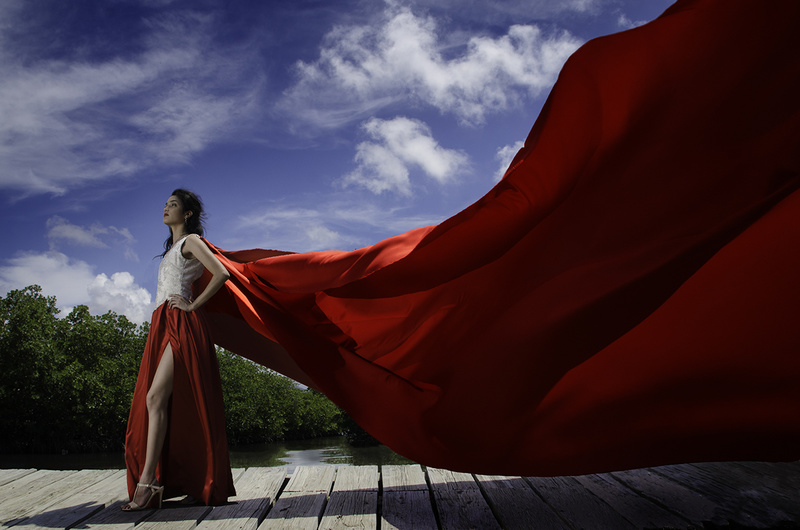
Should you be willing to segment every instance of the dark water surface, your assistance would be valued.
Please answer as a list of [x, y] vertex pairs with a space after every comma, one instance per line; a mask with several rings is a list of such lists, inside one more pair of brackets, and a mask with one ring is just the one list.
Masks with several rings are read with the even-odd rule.
[[[287, 467], [290, 474], [297, 465], [373, 465], [406, 464], [413, 462], [398, 455], [383, 445], [360, 447], [350, 445], [345, 437], [332, 437], [307, 440], [276, 442], [251, 446], [231, 448], [231, 467]], [[0, 455], [0, 469], [19, 468], [54, 469], [123, 469], [125, 466], [123, 453], [96, 453], [90, 454], [41, 455], [31, 454]]]

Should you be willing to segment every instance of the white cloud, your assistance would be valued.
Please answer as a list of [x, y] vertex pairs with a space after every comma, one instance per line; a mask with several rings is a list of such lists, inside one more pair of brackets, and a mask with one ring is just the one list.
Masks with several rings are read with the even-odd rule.
[[391, 120], [370, 119], [362, 127], [371, 140], [357, 144], [355, 159], [357, 168], [342, 179], [343, 184], [361, 186], [377, 194], [384, 192], [396, 192], [406, 196], [411, 196], [410, 168], [418, 169], [427, 176], [442, 184], [454, 180], [459, 171], [464, 171], [468, 165], [468, 157], [462, 152], [443, 148], [432, 138], [430, 129], [423, 122], [403, 117], [398, 117]]
[[637, 27], [647, 23], [647, 20], [632, 20], [624, 13], [620, 11], [618, 14], [617, 23], [620, 28], [625, 29], [629, 29]]
[[[262, 79], [252, 73], [251, 54], [245, 45], [234, 50], [221, 47], [213, 41], [214, 19], [183, 13], [147, 21], [143, 50], [126, 57], [117, 57], [98, 62], [82, 59], [35, 60], [15, 51], [8, 43], [0, 47], [0, 117], [0, 189], [13, 190], [20, 196], [42, 193], [60, 194], [89, 181], [130, 175], [148, 168], [185, 163], [212, 142], [230, 138], [233, 130], [241, 130], [254, 118], [253, 97], [261, 88]], [[7, 10], [6, 15], [22, 17], [22, 12]]]
[[99, 312], [113, 311], [127, 316], [129, 320], [139, 323], [148, 320], [152, 311], [151, 296], [149, 292], [136, 284], [132, 275], [127, 272], [117, 272], [108, 277], [102, 273], [96, 276], [88, 286], [91, 307], [103, 309]]
[[524, 141], [519, 141], [514, 144], [505, 146], [498, 149], [495, 158], [499, 163], [499, 167], [494, 176], [495, 183], [501, 180], [517, 152], [524, 146]]
[[298, 83], [285, 93], [283, 106], [293, 114], [301, 116], [314, 126], [332, 128], [362, 117], [367, 113], [400, 100], [430, 105], [444, 112], [453, 114], [464, 123], [481, 124], [488, 114], [509, 109], [527, 95], [535, 96], [552, 85], [565, 60], [581, 44], [578, 39], [566, 32], [546, 36], [539, 27], [531, 25], [513, 25], [500, 37], [473, 36], [457, 47], [446, 41], [434, 18], [417, 16], [408, 8], [389, 3], [381, 22], [369, 25], [337, 27], [329, 33], [317, 61], [297, 63]]
[[108, 233], [108, 229], [99, 225], [95, 225], [88, 227], [83, 227], [71, 224], [65, 219], [59, 216], [54, 216], [47, 220], [47, 236], [51, 243], [51, 248], [55, 241], [64, 241], [74, 245], [90, 247], [105, 248], [109, 246], [101, 240], [100, 236]]
[[268, 248], [300, 252], [323, 250], [350, 250], [372, 244], [382, 239], [417, 228], [441, 222], [443, 216], [408, 215], [404, 209], [395, 207], [385, 208], [373, 203], [355, 200], [351, 197], [335, 197], [328, 200], [323, 199], [315, 201], [316, 207], [311, 209], [293, 204], [271, 204], [263, 211], [256, 211], [240, 217], [236, 225], [228, 232], [235, 235], [232, 239], [217, 243], [230, 248]]
[[608, 0], [527, 0], [523, 2], [516, 0], [494, 0], [490, 3], [472, 2], [465, 2], [461, 0], [410, 0], [412, 5], [435, 9], [457, 16], [483, 21], [512, 18], [542, 19], [569, 12], [580, 13], [594, 13], [604, 4], [608, 3]]
[[50, 243], [51, 250], [55, 250], [62, 243], [83, 247], [106, 248], [114, 247], [123, 249], [126, 259], [133, 261], [138, 261], [138, 257], [132, 247], [135, 240], [128, 228], [118, 228], [114, 226], [104, 226], [96, 223], [90, 226], [81, 226], [72, 224], [66, 219], [59, 216], [53, 216], [47, 220], [47, 237]]
[[71, 259], [63, 253], [52, 251], [44, 253], [23, 253], [6, 261], [6, 265], [0, 266], [0, 292], [5, 293], [13, 289], [20, 289], [36, 283], [41, 286], [45, 295], [56, 296], [59, 308], [66, 314], [75, 305], [87, 305], [93, 314], [102, 314], [110, 310], [123, 314], [132, 321], [138, 323], [146, 321], [152, 308], [150, 292], [135, 283], [133, 276], [126, 272], [119, 272], [112, 275], [110, 280], [105, 274], [95, 275], [93, 267], [83, 261]]

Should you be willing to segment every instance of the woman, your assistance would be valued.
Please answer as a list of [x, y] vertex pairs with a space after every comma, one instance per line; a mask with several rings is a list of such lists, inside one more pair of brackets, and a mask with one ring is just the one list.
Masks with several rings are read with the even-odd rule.
[[[156, 304], [136, 386], [129, 418], [125, 454], [131, 502], [121, 508], [126, 511], [160, 507], [163, 498], [186, 493], [208, 504], [224, 503], [234, 492], [227, 446], [220, 379], [214, 346], [210, 339], [202, 307], [228, 279], [229, 274], [202, 239], [204, 213], [200, 198], [188, 190], [175, 189], [164, 206], [163, 221], [170, 229], [159, 270]], [[192, 284], [206, 270], [211, 278], [202, 291], [192, 300]]]

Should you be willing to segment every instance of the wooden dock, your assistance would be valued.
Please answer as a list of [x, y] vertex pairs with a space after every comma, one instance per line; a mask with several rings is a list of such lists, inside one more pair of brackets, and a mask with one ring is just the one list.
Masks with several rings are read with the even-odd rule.
[[689, 464], [571, 477], [516, 477], [473, 475], [414, 465], [371, 466], [300, 466], [289, 477], [285, 468], [251, 468], [234, 470], [238, 496], [222, 506], [183, 505], [178, 499], [166, 502], [161, 510], [122, 513], [120, 506], [126, 499], [124, 470], [61, 471], [24, 469], [0, 471], [0, 524], [17, 530], [71, 528], [82, 530], [169, 530], [366, 529], [518, 529], [745, 528], [800, 528], [800, 462], [784, 464], [742, 462], [718, 464]]

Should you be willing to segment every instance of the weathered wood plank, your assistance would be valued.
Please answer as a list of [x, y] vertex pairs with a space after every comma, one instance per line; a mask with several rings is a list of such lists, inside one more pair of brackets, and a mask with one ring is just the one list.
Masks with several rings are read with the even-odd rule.
[[436, 530], [438, 527], [434, 513], [429, 490], [415, 490], [405, 491], [394, 489], [388, 491], [384, 489], [382, 499], [381, 530], [403, 530], [407, 529], [424, 530]]
[[323, 492], [291, 492], [283, 491], [274, 507], [268, 512], [267, 516], [259, 526], [258, 530], [280, 530], [284, 529], [301, 530], [313, 530], [317, 529], [326, 504], [327, 494]]
[[2, 469], [0, 472], [0, 486], [7, 484], [16, 480], [22, 477], [31, 474], [37, 471], [34, 469]]
[[121, 510], [121, 506], [129, 500], [126, 499], [113, 503], [103, 510], [95, 514], [73, 527], [73, 530], [133, 530], [134, 526], [152, 515], [155, 510], [148, 510], [132, 512], [125, 512]]
[[506, 529], [528, 529], [532, 528], [551, 529], [564, 529], [568, 527], [565, 523], [533, 490], [523, 478], [519, 477], [476, 475], [478, 481], [488, 502], [502, 525]]
[[634, 525], [638, 528], [687, 528], [690, 522], [677, 514], [665, 509], [635, 492], [615, 479], [608, 473], [579, 476], [574, 478], [593, 494], [604, 501]]
[[779, 463], [767, 462], [738, 462], [731, 465], [747, 469], [757, 474], [759, 481], [775, 491], [797, 499], [800, 492], [800, 462], [783, 462]]
[[716, 504], [705, 496], [677, 482], [668, 479], [648, 469], [636, 469], [634, 470], [612, 472], [611, 475], [620, 480], [631, 489], [663, 506], [667, 506], [672, 511], [691, 521], [693, 525], [702, 526], [703, 522], [710, 522], [716, 524], [726, 524], [723, 518], [717, 517], [718, 510]]
[[337, 470], [332, 492], [321, 521], [320, 528], [329, 529], [355, 528], [372, 529], [377, 528], [377, 517], [379, 478], [377, 466], [339, 466]]
[[240, 475], [235, 483], [237, 495], [229, 500], [229, 504], [214, 507], [211, 512], [198, 525], [198, 530], [255, 530], [267, 512], [274, 504], [280, 489], [285, 481], [286, 473], [285, 468], [250, 468]]
[[440, 523], [443, 530], [452, 529], [500, 529], [499, 525], [473, 477], [469, 474], [428, 467], [427, 472], [432, 490], [434, 495], [435, 509], [438, 514]]
[[381, 467], [381, 475], [383, 491], [382, 496], [381, 529], [387, 530], [411, 528], [425, 530], [438, 528], [431, 500], [431, 496], [422, 466], [416, 465], [387, 465]]
[[800, 502], [797, 496], [787, 496], [768, 487], [764, 476], [750, 469], [743, 468], [729, 463], [723, 464], [708, 463], [704, 464], [688, 464], [656, 468], [652, 470], [696, 491], [700, 491], [717, 505], [718, 516], [734, 524], [754, 528], [771, 528], [797, 519], [800, 514]]
[[362, 466], [341, 466], [336, 469], [335, 479], [332, 492], [365, 491], [378, 492], [379, 486], [379, 477], [378, 466], [374, 465], [366, 465]]
[[203, 505], [193, 505], [187, 506], [176, 502], [167, 504], [161, 509], [153, 510], [151, 516], [136, 526], [136, 530], [191, 530], [195, 529], [199, 522], [211, 511], [211, 507]]
[[750, 487], [756, 487], [769, 500], [782, 498], [792, 501], [793, 515], [800, 516], [800, 502], [796, 502], [800, 496], [800, 463], [789, 463], [783, 464], [775, 463], [744, 462], [740, 463], [712, 463], [690, 464], [692, 468], [698, 469], [702, 474], [720, 483], [739, 489]]
[[127, 492], [124, 486], [125, 470], [102, 470], [93, 472], [87, 472], [83, 477], [84, 484], [79, 488], [67, 488], [63, 491], [60, 499], [48, 506], [39, 505], [31, 507], [30, 511], [25, 514], [28, 518], [24, 519], [21, 524], [25, 526], [31, 526], [45, 528], [68, 528], [102, 510], [113, 502], [127, 499]]
[[357, 491], [344, 491], [338, 492], [334, 491], [331, 495], [319, 526], [320, 530], [341, 530], [353, 528], [368, 530], [377, 529], [378, 491]]
[[298, 466], [275, 504], [259, 527], [259, 529], [286, 528], [317, 528], [334, 481], [336, 468], [329, 466]]
[[391, 490], [406, 491], [428, 491], [429, 489], [421, 465], [385, 465], [381, 467], [381, 474], [383, 489], [384, 492]]
[[33, 473], [23, 476], [16, 480], [0, 487], [0, 499], [4, 499], [0, 506], [0, 511], [11, 500], [17, 499], [36, 491], [45, 486], [75, 473], [75, 471], [38, 470]]
[[[75, 472], [55, 472], [52, 476], [54, 480], [48, 483], [42, 484], [36, 489], [2, 504], [0, 508], [0, 521], [7, 526], [11, 526], [14, 521], [47, 511], [51, 506], [55, 505], [64, 499], [73, 496], [82, 489], [113, 474], [114, 470], [82, 470]], [[91, 509], [96, 510], [97, 506]]]
[[332, 466], [298, 466], [295, 470], [286, 486], [285, 491], [290, 492], [330, 492], [331, 488], [336, 472], [336, 468]]
[[572, 477], [528, 477], [527, 479], [536, 492], [573, 528], [624, 530], [636, 528], [631, 523], [607, 504], [587, 490], [576, 480]]

